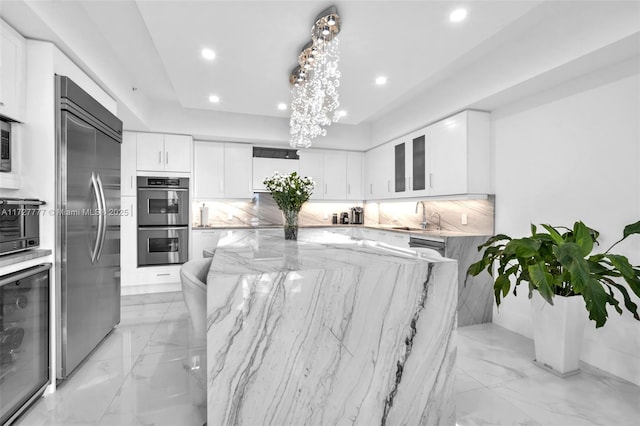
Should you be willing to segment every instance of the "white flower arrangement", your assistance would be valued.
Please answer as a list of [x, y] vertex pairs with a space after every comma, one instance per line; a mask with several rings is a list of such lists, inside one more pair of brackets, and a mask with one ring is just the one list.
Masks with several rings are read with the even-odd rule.
[[272, 195], [279, 208], [284, 211], [294, 211], [299, 212], [302, 206], [310, 197], [315, 187], [315, 181], [310, 177], [301, 177], [295, 172], [283, 175], [276, 171], [271, 177], [266, 177], [263, 182]]

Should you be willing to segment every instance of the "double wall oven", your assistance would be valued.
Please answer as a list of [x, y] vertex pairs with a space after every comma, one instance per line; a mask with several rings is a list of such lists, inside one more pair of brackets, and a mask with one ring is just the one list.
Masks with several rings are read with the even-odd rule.
[[188, 260], [189, 189], [189, 179], [174, 177], [141, 177], [137, 177], [138, 215], [138, 266], [146, 266], [176, 264], [182, 264]]

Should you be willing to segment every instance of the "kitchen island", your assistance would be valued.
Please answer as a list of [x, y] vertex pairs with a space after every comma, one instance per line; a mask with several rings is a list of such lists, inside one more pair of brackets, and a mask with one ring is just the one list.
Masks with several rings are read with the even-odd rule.
[[263, 229], [254, 231], [233, 245], [217, 248], [207, 279], [207, 372], [208, 424], [217, 425], [385, 424], [455, 425], [455, 408], [453, 399], [457, 289], [457, 263], [427, 249], [404, 249], [311, 229], [301, 229], [298, 241], [284, 241], [281, 229]]

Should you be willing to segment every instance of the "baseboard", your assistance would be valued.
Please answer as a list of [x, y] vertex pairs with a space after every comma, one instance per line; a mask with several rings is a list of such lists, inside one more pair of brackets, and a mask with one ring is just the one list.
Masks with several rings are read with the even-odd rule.
[[171, 292], [181, 291], [181, 285], [178, 281], [178, 283], [172, 283], [150, 284], [141, 285], [121, 286], [121, 296], [144, 294]]

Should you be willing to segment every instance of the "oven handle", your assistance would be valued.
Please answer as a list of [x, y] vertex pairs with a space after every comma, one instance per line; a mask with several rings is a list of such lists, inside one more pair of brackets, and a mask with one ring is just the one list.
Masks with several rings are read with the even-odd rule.
[[97, 181], [101, 199], [102, 201], [102, 208], [100, 212], [100, 217], [103, 221], [102, 229], [100, 235], [100, 244], [96, 256], [96, 261], [99, 262], [104, 245], [105, 238], [106, 234], [106, 225], [107, 205], [103, 187], [102, 182], [98, 172], [96, 181]]
[[50, 262], [43, 264], [28, 268], [12, 274], [9, 274], [0, 279], [0, 287], [4, 286], [11, 283], [21, 280], [50, 269], [52, 265]]
[[188, 191], [188, 188], [183, 188], [163, 187], [138, 187], [138, 190], [143, 191], [162, 191], [164, 192], [175, 191], [177, 192]]
[[0, 204], [5, 205], [45, 205], [46, 203], [47, 202], [39, 200], [19, 199], [0, 199]]
[[95, 173], [92, 172], [91, 177], [91, 183], [96, 201], [99, 212], [100, 210], [100, 214], [98, 217], [98, 228], [95, 242], [93, 250], [91, 250], [91, 262], [93, 265], [96, 261], [97, 256], [100, 243], [100, 239], [102, 234], [103, 222], [102, 209], [103, 211], [102, 201], [99, 192], [98, 185]]
[[151, 231], [178, 230], [187, 230], [188, 232], [188, 225], [183, 225], [181, 226], [172, 226], [164, 227], [152, 226], [144, 227], [142, 226], [138, 227], [138, 231]]

